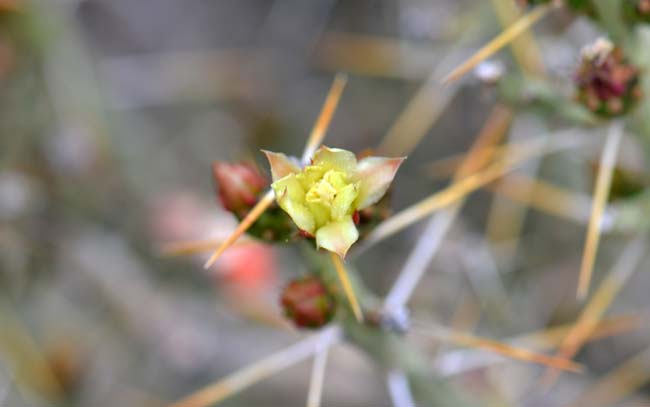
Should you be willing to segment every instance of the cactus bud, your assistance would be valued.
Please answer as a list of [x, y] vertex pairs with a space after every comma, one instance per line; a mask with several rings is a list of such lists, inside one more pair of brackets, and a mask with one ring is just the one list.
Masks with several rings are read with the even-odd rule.
[[334, 297], [328, 292], [327, 288], [321, 280], [314, 276], [309, 276], [294, 280], [287, 285], [284, 289], [281, 296], [281, 303], [286, 316], [293, 321], [296, 327], [315, 329], [323, 326], [329, 322], [334, 315], [336, 310]]
[[240, 217], [244, 216], [256, 203], [260, 194], [269, 183], [253, 166], [242, 163], [237, 163], [215, 162], [212, 167], [214, 178], [218, 186], [218, 194], [220, 201], [224, 208]]
[[639, 85], [639, 72], [637, 68], [627, 62], [621, 50], [613, 45], [609, 40], [601, 39], [582, 50], [581, 62], [575, 76], [577, 91], [577, 99], [593, 112], [601, 116], [610, 117], [622, 115], [631, 109], [641, 97], [641, 91]]
[[[218, 196], [223, 207], [234, 214], [241, 221], [252, 208], [269, 185], [269, 181], [264, 177], [251, 165], [240, 163], [215, 162], [212, 167], [213, 171], [213, 177], [218, 188]], [[292, 220], [275, 204], [264, 212], [246, 232], [250, 235], [269, 242], [284, 242], [289, 240], [297, 234]]]

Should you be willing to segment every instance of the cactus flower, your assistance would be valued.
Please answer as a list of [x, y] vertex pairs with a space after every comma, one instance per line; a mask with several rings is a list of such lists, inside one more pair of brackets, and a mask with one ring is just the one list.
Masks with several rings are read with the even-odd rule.
[[297, 165], [294, 160], [281, 153], [265, 152], [270, 164], [273, 180], [272, 186], [279, 206], [288, 213], [294, 222], [303, 233], [315, 237], [317, 247], [333, 252], [343, 257], [359, 236], [354, 220], [355, 213], [374, 204], [384, 196], [404, 158], [367, 157], [358, 161], [352, 152], [323, 146], [315, 152], [311, 163], [303, 168]]

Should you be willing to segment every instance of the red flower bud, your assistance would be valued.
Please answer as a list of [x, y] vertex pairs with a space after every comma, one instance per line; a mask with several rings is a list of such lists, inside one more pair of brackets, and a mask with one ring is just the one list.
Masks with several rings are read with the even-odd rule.
[[610, 117], [621, 115], [625, 113], [636, 104], [641, 95], [639, 83], [639, 70], [626, 60], [621, 50], [608, 41], [601, 39], [583, 51], [581, 63], [576, 73], [575, 79], [577, 86], [577, 99], [593, 112], [599, 115]]
[[287, 317], [292, 320], [297, 327], [306, 328], [318, 328], [328, 323], [334, 315], [335, 311], [335, 301], [333, 296], [331, 296], [326, 287], [320, 279], [314, 276], [309, 276], [294, 280], [287, 285], [282, 292], [281, 303]]
[[218, 193], [220, 201], [224, 208], [232, 212], [239, 217], [244, 216], [246, 212], [252, 208], [256, 203], [260, 194], [269, 183], [253, 166], [242, 163], [236, 163], [216, 162], [212, 164], [213, 176], [218, 187]]

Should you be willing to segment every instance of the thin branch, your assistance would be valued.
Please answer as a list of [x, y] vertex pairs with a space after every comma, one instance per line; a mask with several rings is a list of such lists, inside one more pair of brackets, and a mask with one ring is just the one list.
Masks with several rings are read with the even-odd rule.
[[504, 161], [498, 161], [493, 163], [482, 171], [475, 173], [456, 182], [444, 189], [393, 216], [376, 227], [373, 231], [367, 238], [363, 245], [371, 245], [383, 239], [400, 231], [430, 214], [434, 212], [457, 202], [473, 192], [497, 179], [514, 168], [516, 164], [523, 162], [526, 157], [521, 156], [518, 160], [510, 160], [509, 164]]
[[263, 213], [274, 201], [275, 197], [273, 190], [268, 190], [240, 223], [232, 234], [226, 239], [223, 242], [214, 252], [204, 266], [205, 270], [209, 268], [216, 262], [223, 252], [238, 240]]
[[598, 247], [600, 238], [601, 225], [611, 186], [613, 172], [621, 141], [623, 134], [624, 123], [621, 121], [616, 121], [611, 126], [609, 130], [607, 140], [601, 156], [597, 178], [590, 221], [587, 233], [580, 272], [577, 293], [578, 299], [584, 299], [588, 292]]
[[591, 200], [589, 196], [562, 188], [539, 179], [533, 179], [525, 175], [513, 173], [505, 177], [497, 183], [487, 186], [487, 189], [521, 204], [527, 205], [546, 213], [572, 220], [581, 224], [586, 224], [589, 220], [587, 214], [591, 207]]
[[541, 142], [530, 143], [511, 149], [505, 158], [494, 162], [483, 170], [474, 173], [454, 183], [448, 187], [419, 202], [405, 209], [378, 225], [355, 251], [357, 253], [398, 232], [436, 211], [454, 204], [468, 195], [501, 177], [528, 159], [558, 151], [564, 149], [573, 148], [579, 145], [584, 145], [584, 140], [567, 137], [551, 146], [545, 146]]
[[427, 134], [442, 114], [459, 89], [458, 85], [443, 87], [440, 83], [440, 79], [453, 63], [459, 59], [461, 51], [453, 50], [446, 55], [416, 92], [399, 115], [377, 148], [379, 154], [398, 156], [408, 155]]
[[338, 73], [335, 77], [327, 96], [318, 118], [311, 132], [305, 147], [301, 160], [304, 165], [308, 164], [312, 156], [321, 143], [330, 124], [332, 118], [337, 109], [340, 98], [347, 82], [347, 74], [343, 73]]
[[[469, 371], [504, 362], [504, 358], [494, 353], [478, 349], [456, 350], [447, 352], [437, 358], [435, 364], [436, 370], [441, 374], [448, 376], [459, 374]], [[511, 345], [542, 351], [552, 349], [560, 345], [562, 340], [572, 328], [572, 325], [562, 325], [543, 330], [517, 336], [503, 341]], [[644, 318], [638, 315], [607, 318], [599, 323], [586, 340], [591, 341], [614, 336], [640, 328], [644, 322]]]
[[[398, 278], [386, 298], [384, 304], [384, 310], [397, 310], [405, 305], [439, 247], [461, 209], [462, 203], [459, 202], [446, 210], [432, 217], [424, 231], [411, 252]], [[494, 149], [488, 149], [498, 143], [506, 132], [513, 117], [511, 110], [497, 104], [485, 124], [453, 178], [457, 181], [482, 167], [492, 156]]]
[[341, 329], [337, 326], [333, 326], [321, 332], [256, 362], [226, 377], [221, 380], [202, 389], [170, 405], [169, 407], [206, 407], [217, 403], [245, 389], [258, 382], [306, 359], [314, 354], [323, 342], [329, 344], [339, 341], [341, 337]]
[[[341, 32], [325, 32], [319, 41], [315, 55], [316, 62], [318, 66], [327, 70], [341, 70], [358, 75], [405, 80], [422, 79], [428, 77], [432, 67], [445, 58], [428, 45], [412, 41], [384, 36]], [[453, 50], [458, 49], [458, 44], [454, 43]]]
[[[637, 269], [645, 254], [648, 244], [645, 236], [636, 239], [628, 245], [615, 264], [611, 271], [601, 283], [590, 301], [585, 307], [577, 321], [563, 341], [557, 356], [571, 358], [578, 352], [598, 324], [604, 313], [628, 280]], [[559, 372], [549, 369], [542, 378], [542, 384], [547, 389], [553, 385], [559, 376]]]
[[622, 364], [592, 385], [574, 401], [570, 405], [570, 407], [586, 407], [609, 406], [616, 405], [646, 384], [650, 381], [650, 348], [647, 348], [628, 359]]
[[362, 311], [351, 283], [346, 269], [344, 264], [341, 258], [336, 253], [330, 252], [331, 258], [339, 279], [350, 304], [352, 310], [358, 322], [362, 322], [364, 320]]
[[506, 343], [461, 332], [454, 331], [444, 327], [427, 324], [417, 323], [418, 327], [412, 332], [431, 338], [461, 346], [466, 346], [479, 349], [483, 349], [506, 357], [522, 361], [535, 363], [555, 368], [573, 372], [581, 372], [583, 367], [579, 364], [565, 358], [549, 356], [520, 347], [513, 346]]
[[538, 6], [530, 12], [522, 17], [506, 29], [467, 60], [451, 72], [443, 79], [442, 83], [450, 83], [459, 79], [481, 62], [500, 50], [546, 15], [554, 7], [550, 4]]
[[[184, 256], [200, 254], [211, 251], [216, 246], [221, 244], [224, 240], [223, 238], [215, 238], [211, 239], [195, 240], [172, 242], [164, 243], [160, 245], [159, 252], [164, 256], [174, 257], [177, 256]], [[252, 244], [252, 241], [241, 238], [234, 245]]]
[[[571, 146], [567, 145], [562, 148], [563, 142], [557, 142], [567, 137], [572, 137], [574, 142], [594, 140], [594, 134], [590, 133], [575, 134], [575, 129], [569, 130], [547, 135], [531, 138], [524, 141], [515, 141], [502, 145], [485, 146], [482, 150], [482, 154], [490, 154], [494, 160], [500, 160], [504, 159], [516, 151], [530, 150], [535, 148], [544, 149], [547, 144], [551, 146], [551, 152], [555, 149], [570, 148]], [[467, 157], [468, 153], [462, 153], [453, 155], [433, 161], [422, 166], [422, 171], [430, 177], [435, 179], [447, 177], [455, 173], [463, 162]]]
[[395, 369], [388, 371], [386, 376], [387, 388], [392, 401], [392, 405], [396, 407], [416, 407], [411, 391], [407, 375], [402, 370]]
[[318, 347], [314, 360], [308, 394], [307, 407], [320, 407], [322, 398], [323, 387], [326, 368], [329, 348], [330, 346], [330, 341], [322, 340]]
[[[524, 73], [538, 75], [544, 75], [546, 71], [544, 64], [542, 55], [532, 30], [524, 30], [518, 37], [512, 41], [511, 46], [512, 52], [515, 60]], [[492, 5], [501, 24], [504, 29], [518, 21], [522, 16], [521, 9], [516, 3], [511, 0], [492, 0]]]
[[469, 52], [462, 46], [474, 39], [477, 35], [474, 27], [469, 27], [458, 39], [452, 48], [439, 58], [437, 63], [424, 82], [418, 89], [398, 116], [378, 146], [377, 151], [380, 155], [403, 156], [409, 155], [422, 139], [429, 133], [459, 89], [459, 85], [441, 86], [441, 78]]

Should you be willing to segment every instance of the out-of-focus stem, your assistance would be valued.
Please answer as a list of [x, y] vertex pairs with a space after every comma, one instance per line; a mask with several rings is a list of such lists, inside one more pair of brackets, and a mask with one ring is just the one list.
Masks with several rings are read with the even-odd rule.
[[[578, 352], [600, 321], [602, 316], [633, 273], [637, 270], [640, 263], [643, 258], [648, 243], [647, 238], [643, 236], [638, 238], [628, 245], [617, 261], [612, 270], [601, 283], [591, 300], [584, 308], [578, 320], [563, 341], [557, 356], [571, 358]], [[559, 378], [559, 372], [555, 370], [548, 370], [542, 380], [544, 387], [548, 389]]]
[[412, 396], [407, 376], [402, 370], [396, 369], [391, 369], [386, 376], [387, 387], [393, 403], [394, 407], [415, 407], [415, 403]]
[[321, 403], [323, 388], [325, 373], [327, 364], [328, 352], [331, 343], [325, 336], [317, 346], [317, 350], [314, 359], [307, 401], [307, 407], [320, 407]]
[[601, 233], [601, 223], [608, 198], [611, 185], [613, 172], [621, 141], [623, 134], [624, 122], [617, 121], [612, 124], [609, 130], [608, 137], [601, 156], [594, 194], [591, 216], [586, 238], [579, 278], [577, 294], [578, 298], [582, 299], [587, 295], [595, 261]]
[[[537, 76], [541, 76], [546, 73], [539, 47], [531, 30], [529, 30], [523, 32], [520, 36], [512, 41], [511, 46], [515, 59], [522, 70], [525, 74], [531, 74]], [[516, 3], [511, 0], [491, 0], [493, 7], [504, 29], [515, 22], [522, 16]]]
[[191, 395], [180, 400], [168, 407], [206, 407], [217, 403], [266, 378], [280, 372], [286, 368], [306, 359], [314, 354], [324, 339], [328, 344], [340, 340], [340, 329], [335, 325], [319, 333], [280, 351], [232, 374], [217, 382], [206, 387]]
[[519, 19], [478, 51], [471, 57], [451, 72], [443, 79], [443, 83], [450, 83], [459, 79], [481, 62], [500, 50], [546, 15], [552, 9], [552, 5], [548, 4], [538, 6], [530, 12]]
[[361, 323], [363, 320], [363, 314], [356, 295], [352, 285], [349, 278], [348, 273], [342, 260], [336, 253], [330, 253], [331, 257], [333, 263], [338, 276], [340, 282], [343, 288], [354, 314], [357, 321]]

